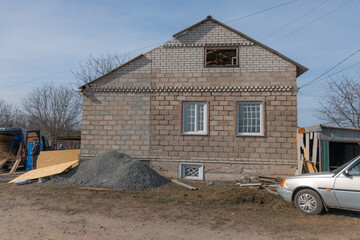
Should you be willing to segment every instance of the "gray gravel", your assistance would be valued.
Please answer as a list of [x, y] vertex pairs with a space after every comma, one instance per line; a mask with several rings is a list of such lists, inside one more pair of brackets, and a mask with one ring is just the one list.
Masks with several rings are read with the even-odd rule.
[[155, 188], [163, 186], [170, 182], [169, 180], [162, 176], [145, 164], [140, 161], [136, 160], [125, 154], [115, 151], [111, 151], [84, 162], [77, 167], [66, 173], [55, 176], [52, 182], [60, 185], [81, 186], [113, 188], [119, 190], [135, 190], [140, 189]]

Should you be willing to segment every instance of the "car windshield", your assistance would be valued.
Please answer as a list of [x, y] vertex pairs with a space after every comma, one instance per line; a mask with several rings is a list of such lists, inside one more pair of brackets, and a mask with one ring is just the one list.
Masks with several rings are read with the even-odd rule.
[[350, 164], [356, 159], [358, 158], [358, 156], [350, 160], [336, 169], [332, 171], [332, 173], [337, 174], [340, 172]]

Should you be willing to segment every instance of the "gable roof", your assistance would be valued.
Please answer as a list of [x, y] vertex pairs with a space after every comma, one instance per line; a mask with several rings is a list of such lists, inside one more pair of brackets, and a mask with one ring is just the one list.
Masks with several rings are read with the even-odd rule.
[[189, 31], [206, 22], [207, 21], [211, 21], [235, 33], [252, 42], [266, 49], [276, 55], [296, 65], [297, 69], [297, 77], [306, 72], [309, 69], [304, 66], [291, 59], [271, 48], [246, 35], [215, 19], [211, 16], [210, 15], [201, 21], [183, 30], [173, 35], [173, 38], [176, 38], [185, 34]]
[[[218, 24], [223, 27], [233, 32], [254, 43], [266, 49], [276, 55], [296, 65], [297, 69], [297, 77], [299, 76], [308, 70], [306, 67], [289, 58], [269, 47], [246, 35], [217, 20], [213, 18], [213, 17], [209, 15], [208, 17], [197, 23], [173, 35], [173, 38], [176, 38], [185, 34], [189, 31], [206, 22], [207, 21], [211, 21]], [[94, 80], [83, 85], [78, 88], [83, 91], [86, 87], [86, 86], [90, 85], [104, 77], [109, 75], [119, 69], [140, 58], [144, 56], [144, 54], [140, 54], [140, 55], [114, 69]]]
[[119, 69], [144, 56], [144, 54], [141, 54], [136, 57], [124, 63], [118, 67], [117, 67], [105, 74], [85, 84], [79, 87], [80, 90], [84, 90], [86, 87], [86, 86], [90, 85], [104, 77], [109, 75]]

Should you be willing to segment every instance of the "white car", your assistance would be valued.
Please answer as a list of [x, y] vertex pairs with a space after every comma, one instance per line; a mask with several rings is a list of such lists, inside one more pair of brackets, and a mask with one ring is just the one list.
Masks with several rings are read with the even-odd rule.
[[294, 201], [296, 206], [299, 211], [305, 214], [312, 215], [320, 214], [324, 208], [328, 211], [328, 208], [339, 208], [351, 210], [360, 211], [360, 156], [359, 156], [351, 160], [332, 172], [321, 172], [288, 177], [283, 180], [280, 186], [277, 187], [277, 192], [287, 201]]

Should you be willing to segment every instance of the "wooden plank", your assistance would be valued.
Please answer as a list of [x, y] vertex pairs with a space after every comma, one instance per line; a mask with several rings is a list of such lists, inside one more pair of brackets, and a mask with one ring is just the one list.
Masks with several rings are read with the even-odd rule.
[[302, 148], [304, 144], [303, 139], [303, 135], [302, 133], [298, 133], [297, 136], [297, 144], [298, 160], [298, 168], [295, 174], [298, 175], [302, 174], [303, 168], [303, 157], [301, 153], [301, 148]]
[[306, 140], [305, 147], [304, 151], [305, 149], [305, 160], [310, 160], [310, 133], [306, 133], [305, 138]]
[[69, 169], [78, 165], [78, 160], [70, 162], [69, 162], [51, 166], [33, 170], [29, 171], [10, 181], [9, 183], [13, 183], [19, 181], [30, 179], [37, 179], [43, 177], [53, 176], [54, 175], [59, 174]]
[[78, 156], [80, 153], [80, 149], [73, 149], [75, 150], [70, 150], [50, 151], [42, 151], [38, 157], [37, 162], [37, 168], [41, 168], [59, 164], [73, 161], [78, 160]]
[[20, 143], [18, 151], [15, 158], [16, 160], [9, 173], [11, 175], [16, 171], [21, 161], [21, 158], [19, 158], [21, 153], [22, 145], [21, 143]]
[[173, 184], [174, 183], [182, 186], [192, 190], [197, 190], [197, 188], [191, 186], [178, 181], [174, 179], [172, 179]]
[[4, 158], [6, 159], [2, 159], [0, 162], [0, 169], [8, 160], [8, 158]]
[[313, 147], [312, 152], [312, 161], [315, 165], [317, 164], [317, 160], [318, 146], [318, 133], [314, 133]]
[[304, 169], [305, 171], [303, 172], [308, 173], [313, 173], [318, 172], [314, 164], [310, 161], [304, 161]]
[[16, 160], [9, 173], [11, 175], [16, 171], [21, 161], [21, 159], [16, 159]]
[[303, 134], [299, 133], [298, 132], [296, 136], [297, 140], [297, 156], [298, 168], [299, 166], [300, 159], [301, 153], [301, 148], [303, 144], [302, 141], [303, 143]]

